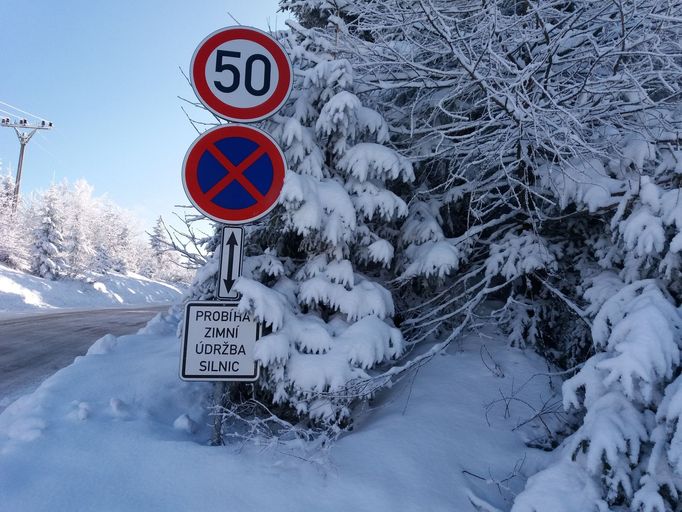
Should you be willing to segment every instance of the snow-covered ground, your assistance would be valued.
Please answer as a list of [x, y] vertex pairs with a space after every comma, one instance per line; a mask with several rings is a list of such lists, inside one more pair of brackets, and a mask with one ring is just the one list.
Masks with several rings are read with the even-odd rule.
[[67, 280], [51, 281], [10, 269], [0, 264], [0, 315], [8, 313], [35, 312], [60, 308], [76, 308], [91, 309], [123, 305], [136, 305], [156, 303], [168, 303], [178, 299], [182, 292], [181, 288], [172, 284], [151, 280], [136, 274], [123, 275], [114, 273], [105, 275], [93, 274], [86, 280]]
[[158, 320], [136, 335], [102, 338], [83, 356], [45, 381], [33, 394], [21, 398], [0, 414], [0, 510], [11, 512], [67, 511], [201, 511], [205, 510], [264, 511], [456, 511], [476, 510], [471, 503], [483, 499], [495, 506], [481, 509], [486, 511], [509, 510], [513, 494], [521, 490], [527, 475], [532, 475], [544, 461], [544, 452], [528, 449], [523, 441], [543, 434], [541, 424], [529, 420], [555, 394], [541, 357], [507, 347], [501, 338], [471, 337], [434, 360], [375, 400], [370, 409], [359, 413], [354, 430], [327, 449], [289, 443], [208, 447], [211, 418], [207, 416], [205, 399], [211, 387], [208, 383], [185, 383], [178, 378], [179, 345], [173, 325]]

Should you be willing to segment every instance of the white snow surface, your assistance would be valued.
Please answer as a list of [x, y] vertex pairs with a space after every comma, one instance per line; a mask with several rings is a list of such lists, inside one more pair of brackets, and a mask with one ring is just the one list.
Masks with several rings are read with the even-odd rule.
[[193, 511], [214, 510], [299, 512], [304, 510], [327, 511], [473, 511], [472, 503], [487, 503], [485, 510], [510, 510], [513, 494], [522, 490], [526, 477], [544, 466], [544, 453], [527, 448], [522, 439], [540, 435], [542, 427], [531, 424], [512, 430], [535, 413], [528, 406], [537, 408], [552, 395], [543, 361], [538, 356], [508, 347], [504, 339], [471, 337], [420, 368], [418, 372], [375, 399], [370, 409], [358, 412], [354, 430], [326, 449], [293, 441], [208, 447], [211, 418], [206, 415], [205, 400], [211, 384], [182, 382], [178, 377], [179, 344], [172, 325], [157, 319], [139, 334], [104, 340], [86, 355], [46, 380], [35, 392], [16, 401], [0, 415], [0, 510], [11, 512], [84, 511]]
[[58, 308], [76, 308], [91, 309], [102, 307], [159, 303], [169, 303], [177, 300], [183, 292], [180, 286], [148, 279], [136, 274], [124, 274], [113, 273], [105, 275], [91, 273], [86, 280], [77, 280], [65, 279], [53, 281], [20, 272], [0, 265], [0, 314], [11, 313], [33, 312]]
[[600, 499], [600, 493], [594, 481], [575, 463], [568, 461], [564, 461], [545, 470], [530, 478], [526, 489], [519, 496], [511, 512], [543, 512], [535, 506], [542, 502], [543, 510], [554, 512], [608, 512], [608, 505]]

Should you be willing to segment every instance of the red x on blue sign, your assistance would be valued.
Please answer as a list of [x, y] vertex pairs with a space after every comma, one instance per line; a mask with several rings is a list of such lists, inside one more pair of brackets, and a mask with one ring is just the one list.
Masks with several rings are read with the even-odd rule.
[[226, 125], [209, 130], [196, 139], [187, 152], [183, 166], [183, 183], [187, 196], [197, 209], [214, 220], [230, 224], [239, 224], [253, 221], [267, 214], [275, 205], [283, 186], [286, 164], [281, 150], [269, 135], [257, 129], [242, 125]]

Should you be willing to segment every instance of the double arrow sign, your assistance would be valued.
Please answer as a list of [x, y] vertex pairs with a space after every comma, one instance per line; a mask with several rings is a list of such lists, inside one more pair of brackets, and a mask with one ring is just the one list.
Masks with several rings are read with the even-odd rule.
[[220, 266], [219, 287], [217, 297], [225, 300], [239, 300], [241, 295], [232, 289], [237, 279], [241, 274], [242, 270], [244, 235], [244, 229], [240, 227], [223, 226], [222, 248], [220, 262]]

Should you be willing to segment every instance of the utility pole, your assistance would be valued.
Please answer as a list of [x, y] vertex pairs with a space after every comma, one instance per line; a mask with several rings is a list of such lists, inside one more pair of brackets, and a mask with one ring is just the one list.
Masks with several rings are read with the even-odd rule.
[[0, 118], [0, 126], [14, 128], [20, 143], [20, 149], [17, 172], [13, 197], [12, 212], [16, 211], [19, 195], [20, 182], [21, 178], [24, 154], [26, 146], [37, 130], [45, 130], [53, 128], [53, 123], [43, 120], [40, 123], [34, 124], [29, 123], [26, 119], [13, 120], [8, 117]]

